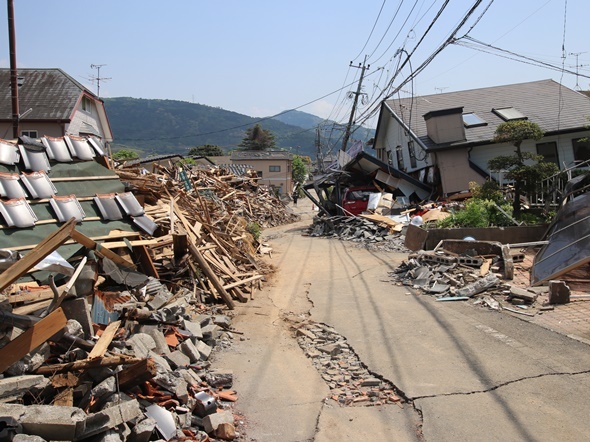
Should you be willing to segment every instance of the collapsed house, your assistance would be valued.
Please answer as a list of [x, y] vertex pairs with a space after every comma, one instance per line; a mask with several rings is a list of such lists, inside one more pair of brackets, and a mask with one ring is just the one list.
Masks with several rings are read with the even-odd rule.
[[141, 168], [111, 169], [98, 139], [65, 137], [35, 140], [23, 137], [16, 142], [0, 142], [0, 233], [3, 239], [0, 254], [0, 315], [3, 319], [0, 347], [0, 404], [0, 440], [10, 440], [16, 434], [28, 434], [48, 440], [92, 440], [96, 438], [148, 440], [156, 433], [165, 440], [181, 437], [203, 440], [210, 436], [230, 440], [235, 437], [236, 427], [230, 405], [238, 398], [232, 389], [232, 370], [210, 370], [209, 356], [216, 346], [229, 345], [232, 337], [231, 312], [237, 302], [247, 302], [261, 286], [269, 270], [257, 256], [256, 230], [296, 219], [267, 187], [258, 185], [256, 173], [236, 176], [221, 168], [195, 170], [159, 167], [151, 174]]

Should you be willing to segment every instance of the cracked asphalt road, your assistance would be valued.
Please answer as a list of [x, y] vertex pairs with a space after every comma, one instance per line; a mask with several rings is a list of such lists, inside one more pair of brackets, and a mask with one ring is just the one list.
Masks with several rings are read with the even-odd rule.
[[[237, 409], [247, 417], [247, 440], [268, 441], [318, 441], [399, 440], [403, 441], [510, 440], [586, 440], [589, 433], [590, 352], [587, 345], [503, 313], [494, 312], [465, 303], [436, 303], [433, 298], [419, 295], [388, 280], [387, 273], [398, 266], [405, 254], [366, 251], [343, 241], [301, 236], [301, 230], [309, 221], [273, 229], [264, 233], [273, 249], [272, 263], [278, 272], [251, 301], [238, 307], [234, 325], [246, 339], [235, 342], [233, 348], [216, 356], [214, 365], [233, 369], [239, 398]], [[373, 372], [392, 382], [411, 401], [403, 406], [341, 407], [329, 398], [329, 388], [298, 346], [288, 326], [281, 318], [287, 314], [310, 314], [311, 320], [329, 325], [343, 335], [362, 361]]]

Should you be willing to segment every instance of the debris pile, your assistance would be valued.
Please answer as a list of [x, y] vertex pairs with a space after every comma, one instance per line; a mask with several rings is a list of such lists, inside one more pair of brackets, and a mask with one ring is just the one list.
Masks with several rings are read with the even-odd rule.
[[[259, 247], [251, 223], [263, 228], [291, 221], [295, 218], [278, 199], [269, 189], [257, 185], [255, 176], [235, 177], [217, 168], [209, 170], [161, 170], [156, 174], [127, 170], [117, 171], [129, 191], [141, 205], [134, 218], [148, 218], [148, 226], [155, 225], [151, 233], [142, 226], [145, 233], [114, 231], [107, 237], [92, 238], [82, 234], [74, 217], [20, 258], [7, 249], [0, 274], [0, 373], [0, 440], [11, 440], [15, 434], [38, 436], [44, 440], [150, 440], [157, 435], [166, 440], [241, 439], [230, 405], [238, 399], [232, 388], [233, 376], [230, 370], [211, 370], [209, 360], [215, 348], [229, 346], [235, 332], [223, 306], [232, 311], [235, 301], [248, 302], [269, 271], [255, 255]], [[56, 251], [65, 244], [79, 249], [67, 262]]]
[[403, 243], [403, 238], [401, 234], [402, 224], [394, 221], [384, 216], [376, 215], [362, 215], [358, 217], [340, 216], [315, 216], [313, 223], [307, 230], [307, 234], [313, 237], [321, 237], [336, 238], [346, 241], [350, 241], [367, 245], [372, 244], [379, 244], [386, 247], [388, 250], [407, 251]]
[[524, 289], [508, 282], [513, 278], [513, 264], [524, 260], [524, 254], [511, 252], [503, 244], [481, 241], [446, 240], [441, 242], [440, 247], [432, 251], [420, 251], [410, 254], [407, 262], [405, 261], [394, 271], [389, 274], [401, 285], [409, 286], [423, 293], [436, 296], [437, 301], [455, 301], [476, 298], [475, 305], [483, 305], [495, 310], [514, 310], [509, 305], [517, 307], [516, 313], [525, 314], [521, 311], [534, 305], [540, 292], [546, 290], [541, 288]]
[[344, 337], [328, 326], [299, 318], [287, 318], [292, 322], [292, 326], [295, 331], [298, 343], [330, 388], [330, 398], [343, 406], [374, 406], [392, 403], [399, 403], [403, 400], [396, 393], [394, 386], [390, 383], [372, 374], [359, 359]]

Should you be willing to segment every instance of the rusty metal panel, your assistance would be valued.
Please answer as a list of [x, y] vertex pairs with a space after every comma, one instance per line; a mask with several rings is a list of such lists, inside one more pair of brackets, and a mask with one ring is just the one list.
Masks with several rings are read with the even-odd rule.
[[543, 247], [536, 256], [531, 271], [531, 285], [538, 285], [553, 279], [557, 279], [563, 275], [585, 264], [590, 262], [590, 193], [585, 193], [570, 201], [559, 210], [548, 232], [548, 244]]

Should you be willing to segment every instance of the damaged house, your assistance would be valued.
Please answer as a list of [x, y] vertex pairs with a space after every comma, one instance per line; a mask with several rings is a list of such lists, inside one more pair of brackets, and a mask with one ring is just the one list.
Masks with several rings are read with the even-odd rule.
[[[112, 142], [113, 138], [103, 101], [77, 81], [60, 69], [22, 69], [18, 69], [18, 87], [20, 114], [20, 135], [36, 138], [44, 136], [61, 137], [66, 135], [83, 136], [95, 136], [107, 143]], [[10, 75], [10, 69], [0, 69], [0, 138], [6, 138], [12, 134], [12, 117]]]
[[438, 187], [439, 193], [446, 195], [467, 190], [471, 181], [481, 184], [492, 175], [488, 167], [488, 160], [501, 155], [511, 155], [515, 149], [510, 143], [494, 143], [493, 138], [497, 126], [503, 122], [522, 119], [527, 119], [539, 125], [546, 135], [539, 141], [524, 141], [521, 150], [543, 155], [545, 160], [554, 162], [563, 170], [590, 159], [590, 142], [586, 139], [590, 134], [587, 118], [590, 114], [590, 101], [587, 96], [567, 88], [552, 80], [543, 80], [533, 82], [414, 97], [387, 100], [382, 103], [374, 146], [377, 158], [397, 169], [415, 177], [420, 181]]

